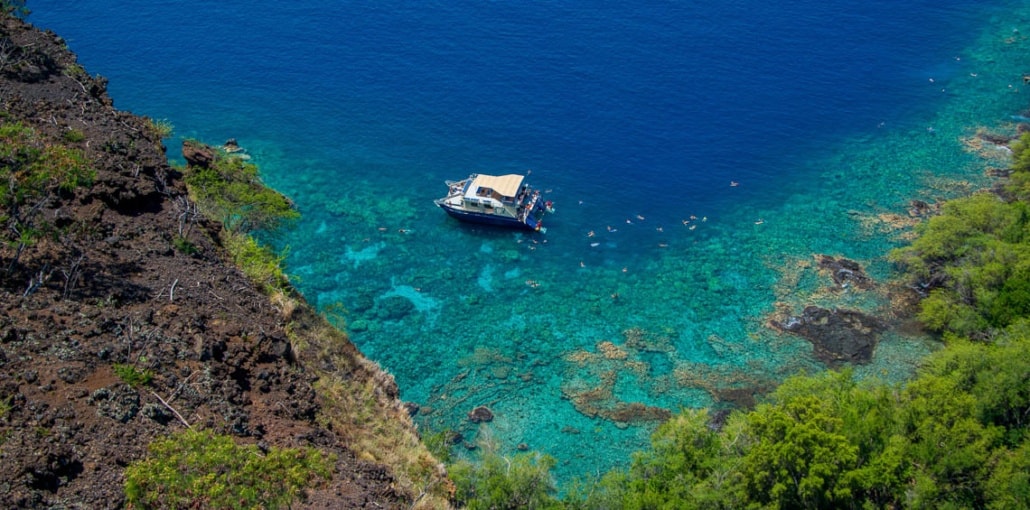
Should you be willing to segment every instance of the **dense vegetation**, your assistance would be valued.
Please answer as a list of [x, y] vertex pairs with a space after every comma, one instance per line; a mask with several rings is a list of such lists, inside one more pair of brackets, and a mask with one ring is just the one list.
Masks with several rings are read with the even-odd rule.
[[313, 448], [271, 448], [263, 452], [256, 446], [238, 446], [231, 437], [188, 429], [150, 444], [150, 456], [144, 461], [135, 463], [126, 469], [126, 493], [129, 504], [143, 508], [280, 508], [287, 506], [317, 479], [329, 479], [334, 460]]
[[451, 473], [470, 507], [507, 508], [502, 499], [516, 492], [527, 507], [661, 509], [718, 508], [1030, 508], [1030, 224], [1030, 133], [1013, 146], [1014, 160], [1010, 183], [1002, 193], [981, 193], [946, 203], [941, 214], [918, 227], [918, 240], [890, 255], [922, 297], [919, 320], [945, 340], [946, 348], [928, 358], [917, 377], [903, 386], [856, 380], [850, 370], [790, 378], [753, 411], [733, 413], [722, 428], [712, 429], [706, 411], [685, 411], [656, 429], [650, 450], [636, 454], [630, 467], [572, 487], [561, 500], [551, 484], [525, 482], [545, 475], [550, 463], [530, 463], [528, 457], [505, 461], [490, 452], [480, 467], [462, 465]]
[[258, 230], [272, 230], [299, 216], [288, 198], [263, 184], [259, 176], [258, 167], [240, 157], [218, 155], [206, 166], [190, 165], [186, 170], [185, 178], [191, 194], [201, 207], [205, 214], [220, 221], [226, 229], [232, 232], [246, 233]]

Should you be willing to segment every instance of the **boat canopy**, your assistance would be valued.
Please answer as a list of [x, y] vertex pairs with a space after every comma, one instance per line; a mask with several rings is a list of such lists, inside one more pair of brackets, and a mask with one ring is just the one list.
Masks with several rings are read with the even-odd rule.
[[497, 194], [504, 197], [515, 197], [518, 193], [523, 180], [524, 176], [515, 174], [511, 174], [500, 176], [481, 175], [477, 175], [471, 186], [469, 186], [466, 196], [472, 197], [477, 195], [482, 196], [480, 189], [488, 189]]

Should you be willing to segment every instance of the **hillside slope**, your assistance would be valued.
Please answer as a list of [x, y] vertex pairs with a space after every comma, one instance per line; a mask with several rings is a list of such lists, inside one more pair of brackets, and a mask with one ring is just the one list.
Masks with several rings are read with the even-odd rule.
[[[145, 456], [149, 442], [188, 425], [231, 435], [239, 442], [270, 446], [312, 446], [338, 455], [332, 482], [309, 495], [307, 505], [340, 508], [367, 507], [408, 507], [419, 498], [426, 505], [426, 485], [441, 484], [442, 471], [425, 451], [399, 401], [393, 379], [363, 358], [343, 334], [326, 332], [324, 321], [305, 306], [276, 306], [230, 263], [217, 241], [220, 226], [199, 219], [188, 240], [198, 249], [189, 255], [174, 244], [191, 205], [179, 173], [167, 163], [158, 127], [151, 121], [114, 108], [102, 78], [89, 76], [57, 35], [39, 31], [10, 16], [0, 20], [0, 126], [19, 123], [35, 134], [27, 143], [39, 149], [59, 145], [82, 152], [96, 174], [90, 185], [43, 195], [30, 205], [41, 234], [19, 253], [17, 227], [8, 213], [0, 214], [5, 228], [0, 258], [0, 507], [123, 507], [124, 468]], [[407, 457], [394, 458], [374, 450], [378, 435], [411, 449]], [[114, 371], [117, 366], [154, 374], [149, 384], [130, 386]], [[366, 410], [360, 418], [351, 418], [338, 407], [359, 399]], [[421, 465], [410, 473], [405, 465], [410, 457]], [[362, 389], [361, 394], [341, 397], [351, 387]], [[333, 389], [331, 401], [321, 396]]]

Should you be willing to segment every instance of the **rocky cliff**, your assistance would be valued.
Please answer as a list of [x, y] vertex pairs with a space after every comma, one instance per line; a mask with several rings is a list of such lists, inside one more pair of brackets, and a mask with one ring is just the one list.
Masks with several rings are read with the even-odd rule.
[[[154, 122], [114, 108], [102, 78], [89, 75], [57, 34], [40, 31], [13, 17], [0, 20], [0, 126], [20, 124], [34, 134], [26, 143], [40, 150], [59, 145], [82, 154], [96, 175], [81, 187], [54, 189], [21, 206], [20, 214], [33, 213], [38, 234], [29, 244], [20, 242], [24, 231], [7, 212], [0, 214], [5, 229], [0, 259], [0, 507], [123, 507], [124, 467], [146, 456], [150, 442], [187, 426], [212, 430], [258, 446], [314, 446], [337, 457], [332, 481], [311, 491], [305, 505], [334, 508], [436, 506], [446, 504], [437, 494], [447, 485], [440, 468], [418, 441], [413, 425], [398, 401], [394, 381], [294, 295], [288, 305], [265, 296], [228, 260], [219, 242], [219, 225], [199, 219], [189, 235], [190, 251], [176, 248], [192, 205], [178, 171], [167, 163], [159, 127]], [[127, 367], [151, 376], [148, 384], [129, 385], [117, 369]], [[3, 176], [14, 180], [10, 167]], [[0, 198], [11, 204], [9, 192]]]

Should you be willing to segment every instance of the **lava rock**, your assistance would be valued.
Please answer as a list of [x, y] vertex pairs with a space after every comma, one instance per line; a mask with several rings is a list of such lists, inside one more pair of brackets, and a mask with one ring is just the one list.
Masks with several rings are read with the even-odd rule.
[[807, 306], [801, 316], [788, 317], [784, 322], [772, 321], [772, 325], [781, 330], [792, 333], [807, 339], [813, 344], [815, 357], [828, 365], [835, 366], [844, 363], [864, 364], [871, 360], [879, 335], [886, 330], [886, 324], [879, 319], [853, 310], [830, 310], [814, 306]]
[[480, 423], [489, 422], [494, 419], [494, 415], [492, 411], [485, 406], [478, 406], [468, 413], [468, 420], [474, 423]]

